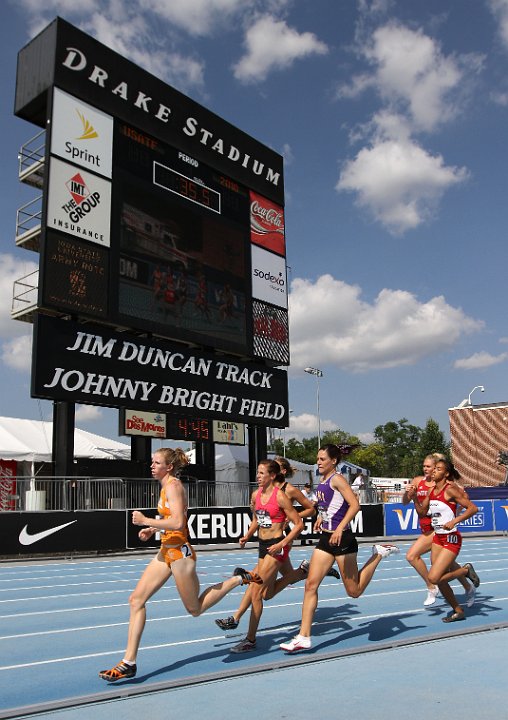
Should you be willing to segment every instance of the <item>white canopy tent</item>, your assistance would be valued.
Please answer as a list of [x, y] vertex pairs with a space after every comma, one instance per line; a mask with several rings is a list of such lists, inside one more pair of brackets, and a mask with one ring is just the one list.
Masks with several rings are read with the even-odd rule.
[[[248, 446], [215, 444], [215, 466], [216, 498], [217, 504], [235, 504], [235, 494], [237, 495], [239, 505], [245, 496], [245, 489], [250, 483]], [[295, 470], [294, 476], [290, 479], [292, 483], [298, 486], [302, 486], [313, 479], [313, 466], [290, 460], [291, 465]], [[191, 450], [187, 454], [191, 463], [195, 463], [195, 450]], [[221, 501], [221, 492], [223, 488], [224, 502]], [[230, 485], [226, 492], [226, 483]], [[269, 453], [269, 457], [273, 457], [273, 453]], [[237, 489], [237, 494], [233, 488]]]
[[[15, 460], [19, 462], [50, 462], [52, 458], [52, 443], [53, 423], [49, 421], [38, 421], [0, 416], [0, 459], [7, 460]], [[129, 445], [75, 428], [74, 437], [74, 458], [111, 459], [131, 459], [131, 449]]]

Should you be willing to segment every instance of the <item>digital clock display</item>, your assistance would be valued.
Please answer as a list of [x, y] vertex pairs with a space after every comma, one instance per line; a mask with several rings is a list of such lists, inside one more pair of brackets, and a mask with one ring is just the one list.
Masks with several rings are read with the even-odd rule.
[[153, 180], [154, 184], [187, 199], [188, 200], [219, 214], [221, 211], [221, 196], [219, 192], [178, 172], [173, 169], [158, 162], [154, 161], [153, 168]]
[[212, 421], [207, 419], [200, 418], [182, 417], [167, 415], [166, 432], [166, 438], [173, 440], [183, 440], [197, 442], [212, 442]]

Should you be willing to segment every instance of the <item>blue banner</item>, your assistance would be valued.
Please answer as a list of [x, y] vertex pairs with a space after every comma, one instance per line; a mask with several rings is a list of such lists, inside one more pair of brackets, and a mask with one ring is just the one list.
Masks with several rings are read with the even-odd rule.
[[476, 532], [493, 531], [494, 529], [493, 509], [492, 505], [493, 501], [489, 500], [475, 501], [478, 511], [475, 515], [463, 522], [458, 524], [458, 528], [461, 533]]
[[[384, 505], [385, 525], [385, 533], [387, 536], [396, 535], [414, 535], [420, 532], [419, 520], [418, 515], [412, 503], [405, 505], [401, 503], [388, 503]], [[464, 522], [458, 524], [458, 528], [462, 533], [475, 532], [494, 531], [493, 502], [500, 502], [502, 501], [477, 501], [478, 513]], [[508, 530], [508, 517], [504, 519], [505, 526]], [[508, 506], [508, 500], [505, 504]]]
[[493, 500], [494, 511], [495, 527], [496, 531], [501, 531], [508, 532], [508, 498], [503, 500]]

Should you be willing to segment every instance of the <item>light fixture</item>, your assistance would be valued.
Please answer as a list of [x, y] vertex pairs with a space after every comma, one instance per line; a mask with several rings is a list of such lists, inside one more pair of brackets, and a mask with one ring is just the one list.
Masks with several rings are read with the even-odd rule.
[[468, 399], [468, 403], [470, 407], [472, 405], [471, 400], [471, 396], [475, 390], [479, 389], [481, 392], [485, 392], [485, 389], [483, 385], [479, 385], [474, 387], [469, 394]]
[[303, 369], [307, 373], [312, 375], [316, 377], [317, 387], [317, 409], [318, 431], [318, 451], [321, 446], [321, 427], [320, 416], [319, 393], [319, 378], [323, 377], [323, 373], [320, 369], [312, 367], [307, 367]]

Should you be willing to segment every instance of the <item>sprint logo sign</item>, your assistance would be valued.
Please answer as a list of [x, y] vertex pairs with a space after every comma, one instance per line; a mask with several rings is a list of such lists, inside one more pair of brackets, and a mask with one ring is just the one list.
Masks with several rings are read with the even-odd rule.
[[113, 131], [113, 118], [82, 101], [56, 88], [54, 88], [51, 140], [51, 153], [60, 157], [81, 167], [92, 171], [106, 178], [111, 179]]

